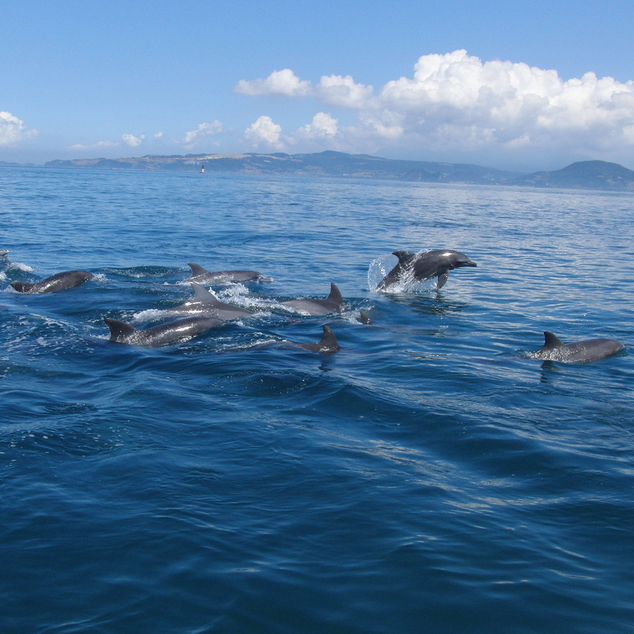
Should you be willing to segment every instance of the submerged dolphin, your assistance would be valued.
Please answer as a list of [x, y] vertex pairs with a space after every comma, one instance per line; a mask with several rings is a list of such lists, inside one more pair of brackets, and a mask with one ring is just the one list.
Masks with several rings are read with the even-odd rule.
[[344, 308], [344, 300], [337, 286], [331, 282], [331, 291], [327, 298], [323, 299], [305, 299], [293, 300], [282, 302], [283, 305], [299, 312], [314, 316], [323, 315], [338, 312], [343, 312]]
[[215, 272], [211, 272], [198, 264], [189, 262], [188, 264], [192, 270], [192, 275], [186, 281], [201, 283], [217, 283], [240, 282], [254, 281], [259, 282], [271, 282], [271, 279], [258, 272], [246, 270], [231, 270]]
[[176, 312], [212, 316], [224, 320], [230, 320], [253, 314], [252, 311], [236, 306], [222, 302], [216, 298], [213, 294], [203, 287], [193, 281], [191, 284], [195, 294], [194, 300], [168, 310]]
[[392, 253], [399, 259], [398, 264], [385, 276], [377, 286], [377, 290], [387, 291], [391, 286], [410, 279], [421, 281], [438, 277], [437, 289], [441, 289], [446, 283], [451, 270], [462, 267], [477, 267], [476, 263], [463, 253], [447, 249], [440, 249], [420, 254], [407, 251], [396, 251]]
[[323, 329], [323, 336], [319, 343], [310, 343], [306, 344], [293, 342], [293, 345], [307, 350], [324, 354], [332, 354], [338, 351], [341, 347], [338, 342], [334, 333], [330, 327], [324, 324]]
[[164, 345], [192, 338], [205, 332], [211, 328], [221, 325], [223, 320], [211, 317], [191, 317], [143, 330], [137, 329], [125, 322], [110, 318], [103, 319], [109, 327], [111, 332], [110, 341], [125, 344], [152, 347]]
[[31, 283], [15, 281], [10, 284], [17, 292], [32, 294], [39, 294], [53, 292], [73, 288], [94, 277], [92, 273], [80, 270], [74, 270], [56, 274], [37, 283]]
[[583, 363], [597, 361], [606, 358], [615, 354], [622, 350], [625, 346], [619, 341], [615, 339], [600, 338], [585, 340], [568, 344], [564, 344], [556, 335], [549, 331], [544, 331], [545, 343], [542, 349], [531, 355], [534, 358], [546, 361], [554, 361], [574, 363]]

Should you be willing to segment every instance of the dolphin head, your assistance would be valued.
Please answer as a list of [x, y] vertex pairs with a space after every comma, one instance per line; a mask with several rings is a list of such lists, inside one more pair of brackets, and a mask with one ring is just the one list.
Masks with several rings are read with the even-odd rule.
[[471, 260], [468, 256], [463, 253], [455, 251], [450, 250], [442, 252], [441, 256], [447, 258], [452, 268], [471, 267], [477, 267], [477, 263]]

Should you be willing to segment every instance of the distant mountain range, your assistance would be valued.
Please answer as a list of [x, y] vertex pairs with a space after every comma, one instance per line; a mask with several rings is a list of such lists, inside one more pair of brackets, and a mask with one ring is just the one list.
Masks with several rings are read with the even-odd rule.
[[328, 176], [396, 180], [419, 182], [509, 185], [519, 185], [548, 188], [574, 188], [634, 191], [634, 172], [618, 164], [602, 161], [587, 161], [577, 162], [557, 171], [526, 174], [489, 168], [476, 165], [387, 159], [366, 155], [355, 155], [332, 151], [325, 151], [320, 153], [288, 155], [284, 153], [262, 154], [251, 153], [230, 155], [224, 154], [208, 154], [177, 156], [148, 155], [136, 158], [56, 160], [44, 164], [48, 168], [159, 170], [178, 171], [192, 171], [210, 173], [231, 173], [309, 176]]

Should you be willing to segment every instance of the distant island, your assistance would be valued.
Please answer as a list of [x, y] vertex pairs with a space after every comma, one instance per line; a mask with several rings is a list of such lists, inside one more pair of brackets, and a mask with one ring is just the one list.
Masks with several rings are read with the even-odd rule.
[[259, 154], [255, 153], [235, 154], [207, 154], [176, 156], [149, 155], [141, 157], [109, 159], [103, 158], [90, 159], [58, 160], [47, 162], [43, 167], [50, 168], [190, 171], [212, 173], [269, 174], [303, 176], [322, 176], [396, 180], [414, 182], [501, 185], [516, 185], [546, 188], [573, 188], [630, 191], [634, 191], [634, 172], [618, 164], [602, 161], [583, 161], [574, 163], [560, 170], [527, 174], [468, 164], [386, 159], [368, 155], [326, 151], [318, 153], [289, 155], [285, 153]]

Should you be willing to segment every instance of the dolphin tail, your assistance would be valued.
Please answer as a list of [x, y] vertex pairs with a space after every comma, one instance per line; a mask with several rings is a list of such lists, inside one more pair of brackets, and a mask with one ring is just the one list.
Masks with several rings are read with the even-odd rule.
[[23, 293], [27, 293], [36, 285], [34, 284], [25, 282], [15, 281], [17, 282], [12, 282], [11, 285], [16, 291]]
[[209, 271], [203, 267], [196, 263], [189, 262], [187, 266], [190, 266], [192, 270], [192, 277], [209, 273]]
[[105, 318], [104, 321], [109, 326], [111, 333], [110, 341], [119, 342], [123, 341], [125, 338], [130, 336], [137, 332], [137, 329], [125, 322], [111, 318]]
[[448, 271], [438, 276], [437, 285], [437, 290], [439, 290], [445, 285], [447, 281], [449, 276], [449, 272]]

